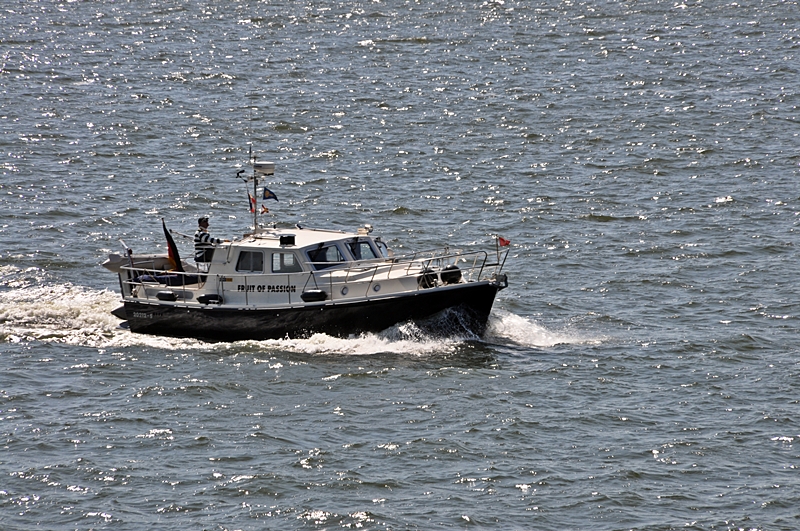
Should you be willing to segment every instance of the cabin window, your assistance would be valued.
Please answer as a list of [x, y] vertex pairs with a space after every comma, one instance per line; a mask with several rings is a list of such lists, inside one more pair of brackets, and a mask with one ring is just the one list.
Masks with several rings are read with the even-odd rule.
[[336, 245], [330, 245], [306, 252], [310, 261], [314, 263], [314, 269], [319, 270], [325, 269], [344, 261], [344, 258]]
[[375, 242], [381, 254], [384, 258], [390, 258], [392, 254], [390, 250], [388, 248], [386, 244], [378, 239], [376, 239]]
[[287, 253], [282, 252], [280, 253], [272, 253], [272, 273], [289, 273], [302, 271], [302, 268], [294, 253]]
[[348, 243], [349, 249], [352, 255], [355, 260], [368, 260], [377, 258], [377, 257], [374, 251], [367, 241], [357, 241]]
[[260, 251], [241, 251], [236, 266], [236, 271], [241, 272], [254, 272], [263, 273], [264, 269], [263, 260], [263, 253]]

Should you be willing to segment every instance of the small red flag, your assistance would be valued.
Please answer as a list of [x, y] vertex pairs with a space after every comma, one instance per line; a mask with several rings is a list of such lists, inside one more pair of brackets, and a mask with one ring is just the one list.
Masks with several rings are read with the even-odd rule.
[[502, 246], [506, 246], [510, 245], [511, 241], [502, 237], [500, 237], [498, 236], [499, 245]]
[[255, 198], [250, 194], [248, 193], [249, 200], [250, 204], [250, 212], [255, 214], [256, 210], [256, 206], [257, 202]]

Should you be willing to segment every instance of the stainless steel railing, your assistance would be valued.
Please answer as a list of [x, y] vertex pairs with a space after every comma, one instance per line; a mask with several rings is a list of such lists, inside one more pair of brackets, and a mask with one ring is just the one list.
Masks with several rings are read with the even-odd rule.
[[[352, 285], [353, 289], [360, 283], [364, 284], [365, 291], [361, 296], [370, 297], [376, 283], [405, 276], [431, 275], [429, 283], [418, 282], [416, 289], [428, 289], [442, 282], [442, 272], [453, 271], [452, 267], [457, 267], [463, 281], [469, 282], [481, 279], [486, 271], [494, 267], [492, 274], [499, 275], [509, 250], [497, 254], [497, 262], [489, 264], [489, 254], [485, 251], [471, 251], [451, 250], [446, 248], [415, 252], [392, 257], [354, 262], [306, 262], [307, 271], [292, 273], [211, 274], [200, 272], [180, 272], [163, 270], [164, 262], [162, 258], [138, 261], [134, 258], [131, 265], [121, 267], [120, 279], [123, 296], [147, 300], [156, 297], [159, 290], [180, 290], [179, 294], [185, 300], [191, 299], [191, 293], [204, 290], [208, 282], [213, 282], [217, 287], [215, 291], [222, 295], [225, 289], [222, 280], [232, 277], [242, 280], [245, 285], [249, 285], [248, 278], [258, 277], [262, 283], [266, 276], [278, 284], [280, 278], [286, 278], [286, 286], [295, 280], [297, 285], [303, 284], [303, 288], [298, 291], [298, 295], [307, 289], [328, 289], [332, 299], [335, 293], [341, 293], [341, 287]], [[249, 288], [245, 290], [245, 304], [249, 304]], [[324, 269], [316, 270], [317, 265], [329, 266]], [[286, 302], [293, 303], [291, 292]]]

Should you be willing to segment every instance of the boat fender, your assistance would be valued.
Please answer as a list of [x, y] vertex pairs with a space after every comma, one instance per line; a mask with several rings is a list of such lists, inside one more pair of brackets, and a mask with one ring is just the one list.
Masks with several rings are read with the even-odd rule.
[[440, 276], [441, 279], [444, 284], [455, 284], [459, 282], [462, 278], [462, 274], [459, 268], [455, 265], [452, 264], [447, 266], [441, 271]]
[[204, 294], [197, 298], [198, 302], [202, 304], [222, 304], [223, 300], [221, 296], [217, 294]]
[[425, 289], [435, 287], [437, 278], [436, 273], [430, 268], [423, 270], [422, 274], [418, 278], [418, 283], [419, 287]]
[[173, 302], [177, 300], [177, 294], [171, 291], [159, 291], [156, 295], [157, 299], [161, 301], [169, 301]]
[[313, 289], [305, 291], [301, 294], [301, 299], [305, 302], [320, 302], [326, 300], [328, 296], [326, 291], [318, 289]]

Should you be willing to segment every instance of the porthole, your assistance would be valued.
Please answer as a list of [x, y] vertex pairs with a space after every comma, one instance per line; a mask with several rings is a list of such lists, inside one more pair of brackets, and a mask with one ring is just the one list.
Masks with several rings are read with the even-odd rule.
[[341, 294], [342, 296], [346, 296], [349, 290], [347, 286], [343, 286], [341, 289]]
[[375, 284], [373, 288], [373, 289], [375, 292], [379, 292], [381, 288], [380, 284]]

